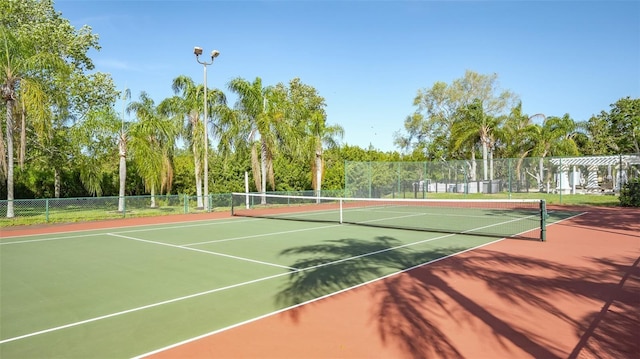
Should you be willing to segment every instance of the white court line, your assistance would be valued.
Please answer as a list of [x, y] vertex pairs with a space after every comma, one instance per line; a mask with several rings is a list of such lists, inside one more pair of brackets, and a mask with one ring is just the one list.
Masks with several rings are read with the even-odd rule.
[[207, 244], [217, 243], [236, 240], [257, 238], [262, 237], [274, 235], [286, 234], [306, 231], [336, 227], [340, 226], [340, 224], [333, 224], [335, 225], [330, 225], [315, 227], [300, 229], [286, 231], [265, 233], [261, 234], [236, 237], [200, 242], [186, 244], [182, 245], [186, 247]]
[[[126, 314], [135, 312], [201, 296], [239, 287], [295, 273], [330, 265], [348, 260], [375, 254], [373, 253], [331, 262], [307, 268], [298, 269], [294, 271], [282, 273], [236, 284], [193, 294], [122, 311], [88, 319], [23, 335], [2, 340], [0, 340], [0, 344], [6, 343], [60, 330]], [[224, 328], [169, 346], [135, 357], [140, 358], [162, 351], [214, 334], [282, 312], [291, 309], [313, 302], [362, 286], [405, 272], [418, 267], [436, 262], [443, 259], [457, 255], [494, 243], [504, 240], [503, 238], [440, 258], [394, 273], [351, 287], [293, 306], [286, 308], [240, 323]], [[450, 234], [412, 243], [414, 245], [445, 238], [455, 234]], [[550, 225], [562, 222], [581, 215], [588, 212], [584, 212], [579, 214], [551, 224]], [[408, 245], [403, 245], [394, 248], [406, 247]]]
[[[134, 228], [141, 227], [158, 226], [164, 224], [162, 223], [147, 223], [149, 224], [144, 224], [125, 226], [126, 227], [121, 226], [100, 228], [89, 229], [85, 229], [65, 231], [59, 233], [77, 233], [103, 230], [107, 231], [130, 227]], [[190, 223], [203, 222], [219, 221], [223, 221], [227, 219], [202, 219], [200, 220], [186, 221], [182, 221], [169, 223], [163, 223], [165, 224]], [[45, 234], [30, 234], [26, 235], [21, 235], [2, 237], [3, 238], [18, 238], [38, 236], [47, 235]], [[72, 223], [65, 223], [68, 224], [74, 224]]]
[[107, 235], [147, 243], [158, 245], [167, 246], [169, 247], [198, 252], [234, 259], [244, 261], [256, 263], [271, 266], [277, 267], [290, 270], [297, 270], [297, 268], [256, 260], [216, 252], [187, 247], [172, 244], [153, 241], [132, 237], [122, 235], [113, 233], [107, 233]]
[[[180, 222], [183, 223], [204, 222], [205, 221], [210, 223], [189, 224], [174, 226], [176, 225], [162, 226], [161, 228], [159, 224], [154, 224], [130, 226], [137, 229], [124, 230], [115, 232], [116, 233], [128, 233], [154, 231], [158, 230], [175, 229], [213, 225], [219, 225], [233, 223], [238, 223], [250, 221], [263, 220], [261, 219], [251, 218], [253, 219], [221, 220], [210, 220]], [[62, 236], [47, 238], [29, 240], [6, 242], [0, 242], [0, 245], [20, 244], [58, 240], [79, 238], [104, 235], [111, 230], [124, 228], [122, 227], [115, 227], [111, 228], [92, 229], [64, 232], [65, 233], [71, 233], [104, 231], [105, 232]], [[36, 236], [42, 236], [48, 234], [32, 234], [32, 235], [5, 237], [0, 238], [0, 239], [20, 238]], [[154, 228], [136, 228], [139, 227], [145, 227], [147, 226], [154, 226]]]
[[[455, 217], [476, 218], [487, 219], [487, 215], [475, 215], [455, 214], [449, 213], [445, 214], [441, 213], [427, 212], [423, 212], [419, 214], [422, 215], [428, 216], [449, 217]], [[373, 212], [376, 213], [392, 213], [397, 214], [402, 213], [406, 213], [408, 212], [398, 211], [392, 211], [386, 210], [384, 211], [381, 210]], [[504, 217], [508, 217], [506, 216], [501, 216]]]
[[[206, 244], [210, 244], [228, 241], [255, 238], [273, 235], [279, 234], [283, 234], [299, 232], [311, 230], [322, 229], [342, 226], [344, 224], [335, 224], [331, 225], [327, 225], [323, 226], [300, 229], [287, 231], [277, 232], [262, 234], [229, 238], [228, 239], [216, 240], [201, 242], [186, 244], [183, 246], [192, 246]], [[393, 217], [389, 217], [381, 219], [376, 219], [365, 221], [359, 222], [357, 223], [364, 224], [374, 222], [396, 219], [418, 216], [423, 214], [408, 214], [401, 216]]]

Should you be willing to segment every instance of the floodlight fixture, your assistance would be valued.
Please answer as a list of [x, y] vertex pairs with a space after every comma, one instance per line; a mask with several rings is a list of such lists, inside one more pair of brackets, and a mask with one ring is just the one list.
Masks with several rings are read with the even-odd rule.
[[201, 55], [203, 53], [203, 49], [200, 47], [194, 47], [194, 54], [197, 56]]

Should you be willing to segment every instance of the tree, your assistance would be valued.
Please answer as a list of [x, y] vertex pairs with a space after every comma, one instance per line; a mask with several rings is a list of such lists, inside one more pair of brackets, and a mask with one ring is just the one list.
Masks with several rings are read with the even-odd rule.
[[539, 132], [539, 126], [533, 121], [537, 119], [542, 119], [543, 124], [546, 118], [543, 114], [537, 114], [530, 116], [522, 112], [522, 102], [514, 107], [506, 118], [500, 134], [501, 148], [503, 158], [517, 158], [515, 170], [516, 177], [518, 178], [518, 185], [523, 185], [526, 180], [522, 171], [522, 165], [526, 157], [530, 155], [534, 149], [536, 145], [535, 141]]
[[[501, 118], [487, 115], [484, 110], [484, 107], [481, 101], [476, 99], [470, 104], [459, 109], [457, 116], [452, 125], [451, 134], [451, 138], [454, 150], [458, 149], [466, 144], [471, 150], [472, 164], [475, 164], [475, 156], [474, 151], [475, 145], [479, 143], [482, 150], [483, 168], [483, 179], [488, 180], [489, 159], [493, 157], [492, 154], [497, 138], [496, 132], [499, 131], [501, 124]], [[471, 180], [475, 180], [475, 168], [472, 168], [472, 176]], [[493, 180], [493, 172], [491, 169], [490, 174]], [[493, 168], [493, 164], [491, 163], [491, 168]]]
[[617, 134], [616, 141], [619, 153], [640, 153], [640, 98], [631, 99], [630, 96], [617, 101], [612, 107], [609, 116], [611, 123], [611, 132]]
[[451, 85], [441, 82], [436, 82], [431, 88], [419, 90], [414, 100], [415, 112], [406, 119], [404, 125], [405, 134], [396, 131], [394, 142], [406, 152], [418, 147], [424, 148], [432, 159], [448, 157], [449, 138], [451, 138], [452, 128], [459, 110], [477, 101], [482, 104], [483, 112], [488, 116], [497, 116], [506, 110], [510, 109], [517, 99], [516, 95], [506, 90], [500, 91], [498, 87], [498, 74], [483, 75], [467, 70], [463, 78], [454, 80]]
[[125, 113], [127, 105], [127, 101], [129, 101], [131, 97], [131, 91], [127, 88], [122, 93], [122, 97], [123, 105], [121, 117], [121, 124], [118, 141], [119, 172], [119, 194], [118, 211], [122, 213], [125, 211], [125, 202], [126, 180], [127, 172], [126, 161], [127, 157], [128, 125], [125, 127]]
[[344, 134], [344, 129], [338, 125], [327, 125], [324, 98], [318, 95], [316, 89], [308, 85], [302, 84], [299, 78], [295, 78], [289, 82], [287, 100], [289, 109], [286, 113], [288, 118], [298, 124], [301, 128], [299, 136], [287, 136], [288, 140], [301, 138], [302, 141], [293, 145], [302, 145], [302, 160], [311, 162], [312, 178], [312, 186], [318, 196], [320, 196], [322, 185], [322, 176], [324, 172], [324, 162], [323, 155], [325, 146], [329, 148], [333, 148], [338, 146], [337, 139], [341, 139]]
[[204, 208], [202, 187], [203, 189], [203, 171], [202, 166], [204, 153], [203, 149], [204, 145], [204, 129], [200, 117], [200, 110], [204, 101], [199, 93], [203, 93], [203, 86], [197, 86], [193, 80], [186, 76], [178, 76], [173, 81], [172, 86], [175, 96], [162, 102], [165, 115], [177, 117], [186, 122], [182, 134], [188, 146], [191, 148], [193, 160], [195, 165], [194, 169], [197, 203], [197, 208]]
[[592, 154], [609, 154], [632, 153], [640, 153], [640, 98], [633, 99], [629, 97], [619, 99], [616, 103], [611, 105], [611, 109], [608, 113], [603, 110], [598, 116], [593, 116], [586, 122], [585, 126], [589, 140], [587, 146], [587, 151]]
[[[111, 111], [118, 95], [112, 80], [110, 76], [99, 72], [87, 75], [83, 74], [73, 74], [67, 78], [56, 77], [49, 87], [48, 93], [54, 94], [51, 98], [52, 118], [50, 136], [38, 136], [38, 145], [45, 149], [41, 152], [48, 158], [45, 159], [53, 169], [55, 182], [54, 186], [56, 199], [60, 196], [61, 188], [61, 177], [63, 170], [67, 170], [68, 158], [75, 153], [81, 153], [80, 149], [74, 148], [77, 144], [69, 143], [67, 133], [74, 127], [79, 126], [90, 117], [97, 113], [107, 113]], [[89, 179], [102, 176], [103, 162], [111, 162], [111, 158], [100, 158], [95, 157], [90, 160], [92, 164], [81, 168], [81, 179]], [[59, 144], [67, 144], [67, 146], [58, 146], [56, 151], [49, 151], [53, 141]], [[105, 131], [105, 126], [99, 125], [98, 131]], [[102, 179], [92, 181], [97, 185]], [[111, 146], [108, 148], [106, 152], [111, 153]], [[93, 188], [89, 192], [97, 194]], [[85, 180], [84, 184], [87, 189], [88, 184]], [[62, 138], [56, 139], [56, 135]]]
[[143, 91], [139, 101], [131, 102], [127, 107], [127, 112], [134, 112], [138, 120], [130, 126], [130, 142], [131, 152], [139, 174], [143, 179], [146, 187], [151, 193], [151, 207], [156, 207], [155, 198], [156, 190], [169, 192], [171, 188], [173, 177], [172, 157], [175, 145], [175, 139], [180, 128], [169, 119], [160, 115], [154, 101]]
[[[273, 188], [275, 188], [273, 169], [273, 158], [282, 139], [287, 137], [280, 135], [290, 129], [285, 123], [284, 106], [286, 95], [282, 90], [277, 90], [273, 87], [263, 87], [261, 78], [257, 77], [252, 83], [242, 78], [238, 77], [231, 80], [228, 84], [228, 88], [239, 96], [235, 106], [237, 116], [232, 119], [236, 122], [231, 126], [236, 136], [245, 139], [251, 144], [252, 171], [258, 192], [266, 192], [267, 175]], [[258, 149], [261, 154], [258, 156]]]
[[77, 151], [74, 155], [74, 162], [79, 173], [81, 182], [83, 186], [91, 195], [102, 196], [104, 192], [102, 180], [107, 175], [115, 174], [116, 158], [119, 150], [114, 146], [118, 141], [119, 133], [121, 126], [121, 120], [113, 108], [101, 108], [89, 112], [85, 120], [73, 127], [68, 132], [67, 137], [70, 137], [77, 147]]
[[532, 156], [540, 157], [539, 166], [539, 171], [536, 177], [540, 188], [542, 188], [544, 180], [543, 171], [543, 159], [547, 156], [554, 156], [579, 155], [578, 148], [573, 138], [576, 132], [577, 126], [568, 113], [561, 117], [551, 116], [546, 118], [541, 126], [536, 126], [536, 131], [533, 132], [533, 139], [535, 145], [532, 151]]
[[[92, 48], [98, 49], [97, 36], [91, 33], [91, 29], [85, 26], [77, 30], [53, 8], [53, 2], [49, 0], [9, 0], [0, 2], [0, 49], [2, 56], [0, 66], [0, 91], [6, 111], [5, 131], [7, 141], [0, 143], [1, 160], [0, 167], [7, 180], [7, 217], [11, 219], [14, 215], [13, 201], [14, 197], [14, 140], [15, 120], [19, 117], [24, 132], [28, 121], [34, 121], [35, 132], [44, 138], [51, 133], [52, 111], [55, 107], [52, 101], [56, 84], [73, 82], [74, 76], [82, 76], [84, 70], [93, 70], [93, 64], [86, 54]], [[25, 135], [20, 138], [25, 142]]]

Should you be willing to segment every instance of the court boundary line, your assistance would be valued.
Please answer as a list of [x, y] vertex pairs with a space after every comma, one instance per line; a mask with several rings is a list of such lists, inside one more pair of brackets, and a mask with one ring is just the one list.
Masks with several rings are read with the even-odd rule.
[[[159, 224], [151, 223], [145, 224], [136, 224], [129, 226], [125, 227], [119, 226], [108, 227], [95, 229], [79, 229], [77, 230], [63, 231], [59, 233], [77, 233], [91, 231], [105, 230], [107, 231], [121, 228], [134, 227], [139, 227], [156, 226]], [[181, 221], [173, 222], [173, 224], [180, 223], [192, 223], [196, 222], [217, 221], [222, 221], [230, 219], [228, 218], [214, 218], [212, 219], [202, 219], [190, 221]], [[0, 238], [17, 238], [46, 235], [44, 234], [29, 234], [25, 235], [17, 235], [13, 236], [1, 237]], [[84, 222], [77, 222], [61, 223], [61, 225], [71, 225], [79, 223], [89, 223], [92, 221], [88, 221]], [[140, 218], [138, 217], [129, 217], [125, 219], [134, 218]], [[115, 222], [120, 219], [114, 219]]]
[[[342, 259], [292, 271], [277, 274], [230, 285], [167, 300], [108, 314], [29, 333], [18, 336], [0, 340], [0, 345], [11, 342], [82, 325], [98, 321], [165, 305], [243, 286], [252, 284], [311, 269], [313, 269], [338, 263], [351, 259], [361, 258], [368, 255], [372, 255], [402, 247], [420, 244], [456, 235], [457, 234], [448, 234], [378, 251], [348, 258]], [[139, 359], [171, 348], [177, 346], [245, 324], [283, 312], [307, 304], [353, 289], [420, 267], [450, 257], [494, 243], [505, 240], [507, 238], [502, 238], [439, 258], [393, 273], [350, 287], [292, 306], [268, 313], [258, 317], [207, 333], [197, 337], [193, 338], [134, 357], [131, 359]], [[552, 225], [557, 224], [588, 213], [589, 212], [583, 212], [549, 224]]]
[[187, 247], [182, 246], [168, 243], [165, 243], [148, 240], [112, 233], [107, 233], [107, 235], [120, 238], [147, 243], [164, 246], [197, 252], [219, 256], [227, 258], [260, 264], [277, 267], [283, 269], [294, 270], [298, 270], [298, 268], [291, 267], [257, 260], [222, 253], [195, 248]]
[[[175, 226], [164, 224], [164, 227], [160, 224], [154, 224], [136, 225], [128, 227], [116, 227], [96, 229], [90, 229], [73, 231], [56, 233], [51, 234], [79, 233], [82, 232], [89, 232], [104, 231], [106, 232], [97, 233], [81, 234], [29, 240], [4, 242], [0, 241], [0, 245], [22, 244], [38, 242], [58, 240], [78, 238], [104, 235], [108, 233], [131, 233], [170, 229], [178, 229], [192, 227], [199, 227], [209, 225], [218, 225], [238, 222], [264, 220], [259, 218], [243, 219], [238, 218], [230, 220], [226, 219], [213, 219], [198, 221], [196, 222], [203, 222], [207, 221], [212, 223], [203, 223], [188, 225], [181, 225]], [[36, 236], [44, 236], [48, 234], [29, 234], [31, 235], [3, 237], [0, 237], [0, 239], [5, 239], [22, 238]], [[133, 229], [114, 232], [108, 232], [119, 228], [137, 228]], [[146, 227], [149, 226], [155, 226], [155, 228], [151, 228], [141, 229], [136, 227]], [[177, 223], [191, 223], [197, 221], [185, 221]]]

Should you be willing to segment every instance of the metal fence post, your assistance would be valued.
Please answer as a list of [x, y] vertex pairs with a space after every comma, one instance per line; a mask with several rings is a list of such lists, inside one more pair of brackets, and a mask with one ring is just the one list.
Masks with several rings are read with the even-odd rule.
[[183, 194], [183, 210], [184, 214], [187, 214], [188, 212], [188, 196], [185, 192], [185, 194]]
[[540, 203], [540, 240], [542, 241], [546, 241], [546, 221], [547, 215], [546, 206], [546, 202], [543, 198]]
[[512, 163], [511, 159], [508, 159], [508, 198], [511, 199], [512, 187], [512, 170], [511, 165], [512, 167]]

